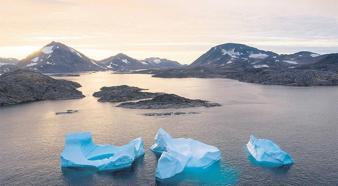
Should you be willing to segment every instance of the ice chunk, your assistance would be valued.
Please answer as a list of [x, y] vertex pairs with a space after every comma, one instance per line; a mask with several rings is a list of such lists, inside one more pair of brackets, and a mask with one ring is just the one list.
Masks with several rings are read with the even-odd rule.
[[255, 136], [251, 135], [249, 141], [246, 145], [249, 152], [256, 162], [262, 165], [278, 167], [280, 166], [289, 165], [293, 164], [293, 160], [289, 154], [284, 151], [276, 144], [270, 140], [264, 139], [257, 139]]
[[78, 168], [92, 167], [96, 168], [101, 171], [106, 170], [116, 170], [124, 168], [131, 166], [135, 159], [143, 155], [144, 153], [144, 147], [143, 142], [141, 138], [137, 138], [131, 141], [127, 144], [122, 146], [106, 145], [97, 145], [93, 142], [91, 133], [87, 132], [80, 133], [75, 133], [67, 134], [65, 138], [65, 146], [63, 151], [61, 154], [61, 167], [80, 167]]
[[194, 168], [203, 169], [207, 168], [216, 162], [220, 160], [221, 156], [220, 150], [217, 148], [189, 138], [172, 138], [167, 132], [162, 129], [159, 129], [155, 137], [155, 144], [150, 148], [153, 152], [161, 154], [161, 156], [158, 161], [156, 172], [156, 177], [160, 179], [164, 179], [169, 178], [177, 174], [182, 172], [186, 168]]

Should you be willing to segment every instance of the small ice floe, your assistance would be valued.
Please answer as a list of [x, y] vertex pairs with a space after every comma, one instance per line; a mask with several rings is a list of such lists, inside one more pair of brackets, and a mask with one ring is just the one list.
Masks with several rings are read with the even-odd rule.
[[61, 154], [61, 168], [95, 168], [100, 171], [104, 171], [108, 170], [110, 171], [119, 170], [125, 168], [130, 167], [135, 160], [140, 157], [144, 155], [144, 146], [142, 138], [137, 138], [131, 141], [127, 144], [122, 146], [108, 145], [97, 145], [93, 142], [91, 133], [87, 132], [81, 132], [79, 133], [70, 133], [65, 136], [65, 146], [63, 151]]
[[293, 160], [291, 156], [286, 152], [282, 150], [279, 146], [270, 140], [266, 139], [257, 139], [255, 136], [251, 135], [249, 141], [246, 146], [248, 151], [256, 164], [269, 167], [278, 167], [283, 166], [292, 165], [294, 161]]
[[156, 153], [161, 154], [160, 158], [159, 158], [156, 170], [156, 177], [160, 179], [164, 179], [172, 177], [182, 172], [185, 168], [196, 169], [203, 169], [207, 168], [213, 164], [221, 159], [221, 151], [217, 148], [189, 138], [172, 138], [167, 132], [162, 129], [159, 129], [156, 135], [155, 140], [156, 140], [155, 144], [151, 146], [151, 150]]
[[71, 114], [76, 113], [79, 111], [77, 110], [70, 110], [72, 109], [61, 112], [55, 112], [56, 115], [67, 114]]

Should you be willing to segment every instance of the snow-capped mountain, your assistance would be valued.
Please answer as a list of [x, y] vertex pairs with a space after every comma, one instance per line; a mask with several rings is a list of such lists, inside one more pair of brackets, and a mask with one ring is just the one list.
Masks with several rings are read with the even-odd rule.
[[181, 64], [176, 61], [174, 61], [162, 58], [154, 57], [149, 57], [151, 58], [147, 58], [141, 61], [144, 64], [146, 64], [150, 66], [148, 67], [161, 69], [170, 68], [177, 68], [182, 66]]
[[87, 57], [83, 54], [70, 47], [58, 42], [53, 41], [38, 51], [30, 55], [24, 59], [20, 61], [19, 66], [25, 68], [38, 71], [45, 73], [65, 73], [87, 71], [93, 71], [102, 70], [104, 67], [99, 66], [95, 61]]
[[98, 64], [105, 67], [110, 70], [115, 71], [122, 72], [126, 72], [135, 70], [146, 69], [146, 64], [141, 63], [139, 60], [133, 58], [126, 55], [122, 53], [117, 54], [117, 55], [98, 61]]
[[189, 66], [193, 67], [198, 66], [210, 66], [215, 67], [238, 66], [239, 64], [248, 68], [268, 68], [273, 67], [277, 68], [281, 67], [285, 67], [294, 68], [291, 66], [308, 63], [312, 63], [317, 61], [320, 55], [315, 53], [309, 52], [299, 52], [294, 54], [284, 55], [280, 55], [274, 52], [261, 50], [256, 48], [241, 44], [227, 43], [228, 44], [219, 45], [212, 48], [200, 57]]
[[1, 74], [14, 70], [18, 68], [17, 64], [19, 61], [18, 59], [12, 58], [0, 58], [0, 74]]
[[273, 61], [278, 58], [278, 54], [268, 51], [259, 50], [259, 49], [244, 45], [240, 44], [230, 43], [226, 43], [228, 44], [219, 45], [212, 48], [204, 54], [191, 64], [191, 66], [224, 66], [229, 65], [235, 63], [245, 63], [255, 65], [269, 65], [264, 63], [268, 61]]
[[163, 69], [180, 67], [181, 66], [178, 62], [169, 60], [168, 59], [156, 58], [158, 57], [147, 58], [143, 60], [138, 60], [134, 58], [128, 56], [122, 53], [120, 53], [116, 55], [100, 61], [97, 63], [113, 71], [121, 72], [125, 72], [138, 70], [151, 69]]

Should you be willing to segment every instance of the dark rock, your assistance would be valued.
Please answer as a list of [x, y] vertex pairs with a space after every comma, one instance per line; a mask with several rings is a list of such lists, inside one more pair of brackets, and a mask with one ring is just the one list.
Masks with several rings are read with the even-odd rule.
[[59, 77], [79, 77], [80, 75], [81, 74], [69, 73], [58, 73], [54, 74], [49, 74], [50, 76]]
[[120, 85], [122, 86], [102, 87], [99, 91], [94, 93], [93, 96], [95, 97], [99, 97], [98, 101], [103, 102], [120, 102], [136, 100], [151, 98], [152, 98], [159, 94], [159, 93], [142, 92], [147, 89], [143, 89], [136, 87], [132, 87], [125, 85]]
[[57, 112], [54, 114], [58, 115], [69, 114], [77, 113], [79, 111], [77, 110], [70, 110], [72, 109], [62, 112]]
[[0, 106], [12, 105], [17, 104], [36, 101], [47, 100], [62, 100], [83, 98], [84, 96], [81, 92], [77, 90], [81, 85], [75, 82], [68, 81], [64, 80], [57, 80], [50, 77], [37, 72], [26, 70], [21, 69], [6, 73], [0, 76]]
[[142, 115], [149, 116], [166, 116], [181, 115], [196, 114], [200, 114], [197, 112], [166, 112], [162, 113], [146, 113]]
[[118, 107], [128, 108], [135, 109], [160, 109], [179, 108], [200, 107], [210, 107], [221, 106], [220, 104], [216, 103], [211, 103], [207, 101], [196, 99], [190, 99], [175, 95], [176, 94], [161, 94], [149, 100], [143, 100], [135, 102], [127, 102], [119, 104]]

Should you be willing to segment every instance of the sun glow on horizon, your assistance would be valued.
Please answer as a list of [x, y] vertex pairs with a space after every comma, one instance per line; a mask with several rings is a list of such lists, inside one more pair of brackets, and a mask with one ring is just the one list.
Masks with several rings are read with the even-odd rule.
[[[230, 0], [213, 0], [209, 1], [197, 0], [188, 0], [184, 1], [176, 0], [167, 1], [147, 0], [132, 1], [102, 0], [98, 1], [82, 0], [2, 0], [0, 8], [0, 23], [3, 27], [0, 31], [0, 57], [13, 57], [21, 59], [54, 40], [65, 44], [96, 60], [106, 58], [121, 52], [138, 59], [149, 57], [159, 57], [175, 60], [188, 65], [213, 46], [229, 42], [246, 44], [265, 50], [269, 50], [279, 53], [291, 53], [303, 50], [309, 50], [319, 53], [330, 53], [338, 51], [338, 13], [336, 9], [338, 2], [334, 0], [287, 0], [283, 1], [255, 0], [251, 1], [241, 0], [234, 2]], [[282, 11], [275, 11], [277, 7]]]

